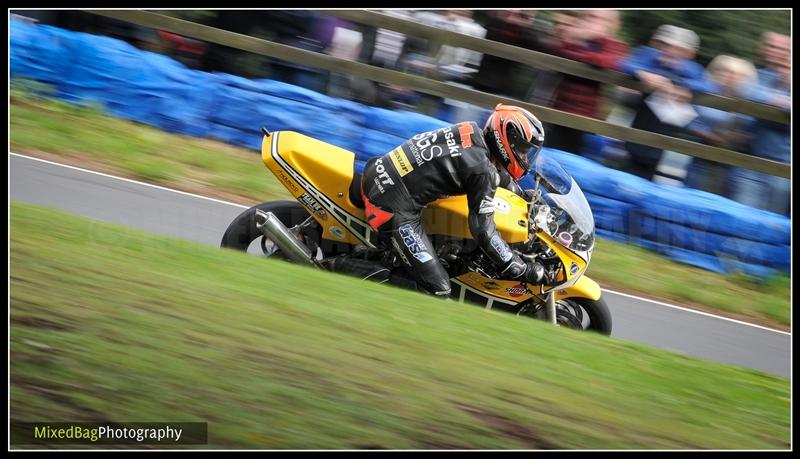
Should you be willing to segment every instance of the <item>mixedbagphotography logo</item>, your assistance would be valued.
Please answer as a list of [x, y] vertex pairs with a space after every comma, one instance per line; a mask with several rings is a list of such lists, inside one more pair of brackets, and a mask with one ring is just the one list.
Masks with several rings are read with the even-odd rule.
[[168, 423], [136, 422], [128, 423], [28, 422], [11, 422], [11, 444], [18, 445], [68, 444], [125, 445], [138, 444], [147, 445], [176, 445], [207, 444], [207, 423]]

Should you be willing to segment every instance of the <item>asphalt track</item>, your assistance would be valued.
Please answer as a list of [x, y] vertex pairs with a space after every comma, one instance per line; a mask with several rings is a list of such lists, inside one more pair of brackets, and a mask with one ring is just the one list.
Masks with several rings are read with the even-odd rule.
[[[136, 228], [172, 237], [196, 241], [216, 246], [230, 221], [243, 210], [241, 206], [56, 164], [9, 154], [10, 199], [59, 209], [86, 217]], [[607, 291], [603, 293], [614, 317], [613, 336], [706, 359], [720, 361], [788, 377], [791, 371], [791, 338], [790, 334], [627, 295]], [[53, 222], [53, 229], [59, 226]]]

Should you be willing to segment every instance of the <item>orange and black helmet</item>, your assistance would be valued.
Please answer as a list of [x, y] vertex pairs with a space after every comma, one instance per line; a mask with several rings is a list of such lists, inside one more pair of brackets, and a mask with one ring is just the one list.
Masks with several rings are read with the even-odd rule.
[[484, 136], [498, 163], [504, 167], [515, 180], [521, 179], [530, 169], [544, 142], [544, 130], [540, 121], [529, 111], [519, 107], [508, 105], [498, 104], [493, 112], [488, 118], [484, 128]]

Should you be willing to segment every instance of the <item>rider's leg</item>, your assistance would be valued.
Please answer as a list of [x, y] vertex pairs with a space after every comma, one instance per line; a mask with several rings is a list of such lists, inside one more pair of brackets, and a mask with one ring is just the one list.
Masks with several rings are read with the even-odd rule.
[[417, 218], [404, 221], [400, 220], [392, 225], [391, 238], [393, 248], [400, 258], [410, 274], [416, 281], [421, 290], [433, 295], [445, 297], [449, 296], [451, 288], [449, 275], [442, 265], [429, 238], [422, 228], [419, 216]]
[[382, 210], [369, 200], [365, 200], [368, 217], [371, 223], [380, 222], [374, 229], [379, 230], [382, 238], [387, 238], [393, 250], [401, 260], [407, 272], [414, 281], [399, 273], [392, 274], [392, 282], [407, 288], [415, 281], [417, 289], [433, 295], [447, 297], [450, 293], [451, 288], [448, 274], [442, 265], [429, 238], [422, 229], [420, 212], [389, 212]]
[[364, 202], [366, 219], [372, 228], [389, 237], [393, 249], [417, 284], [417, 288], [433, 295], [447, 297], [451, 290], [449, 276], [440, 261], [429, 238], [421, 228], [421, 209], [416, 208], [404, 187], [382, 183], [376, 168], [378, 159], [372, 159], [365, 166], [362, 182], [362, 198]]

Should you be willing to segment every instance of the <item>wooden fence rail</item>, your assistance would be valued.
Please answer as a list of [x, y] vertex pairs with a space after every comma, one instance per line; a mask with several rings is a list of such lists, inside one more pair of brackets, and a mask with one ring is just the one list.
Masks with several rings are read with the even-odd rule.
[[92, 13], [178, 34], [199, 40], [210, 42], [270, 57], [381, 82], [401, 86], [424, 93], [462, 101], [486, 107], [492, 107], [498, 103], [512, 103], [531, 110], [543, 121], [615, 138], [682, 153], [696, 157], [788, 178], [790, 177], [790, 165], [733, 151], [610, 123], [549, 108], [460, 87], [432, 79], [335, 57], [191, 22], [152, 12], [133, 10], [86, 10]]
[[[641, 90], [642, 86], [639, 81], [623, 73], [617, 71], [597, 69], [589, 65], [560, 57], [515, 46], [447, 30], [440, 29], [401, 18], [366, 10], [319, 10], [320, 13], [348, 20], [427, 39], [439, 44], [469, 49], [483, 53], [505, 58], [540, 68], [556, 71], [626, 88]], [[770, 105], [708, 93], [695, 93], [692, 103], [744, 114], [785, 124], [790, 123], [790, 115], [788, 111]]]

